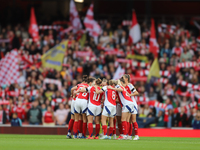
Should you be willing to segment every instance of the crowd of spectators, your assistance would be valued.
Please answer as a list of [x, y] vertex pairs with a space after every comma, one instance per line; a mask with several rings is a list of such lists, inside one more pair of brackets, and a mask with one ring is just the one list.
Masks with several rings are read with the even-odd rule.
[[[131, 81], [136, 87], [142, 98], [148, 98], [149, 101], [154, 100], [167, 104], [168, 110], [168, 122], [164, 122], [164, 110], [150, 106], [146, 103], [139, 104], [139, 112], [138, 117], [156, 117], [156, 126], [163, 127], [191, 127], [196, 117], [198, 121], [199, 114], [197, 111], [199, 105], [193, 107], [186, 111], [185, 106], [195, 101], [198, 103], [198, 90], [195, 96], [188, 96], [180, 93], [191, 92], [191, 88], [177, 84], [177, 80], [180, 79], [196, 85], [200, 83], [200, 78], [198, 65], [194, 68], [182, 68], [176, 73], [176, 66], [182, 62], [200, 62], [200, 42], [198, 38], [193, 36], [193, 33], [178, 25], [177, 29], [172, 33], [167, 30], [157, 33], [157, 39], [159, 46], [159, 63], [161, 71], [168, 71], [170, 75], [162, 76], [169, 81], [164, 84], [156, 80], [150, 84], [142, 80], [135, 81], [133, 77], [145, 77], [139, 73], [150, 68], [138, 66], [132, 66], [128, 63], [124, 63], [118, 62], [118, 58], [126, 59], [127, 55], [135, 55], [147, 58], [150, 65], [153, 61], [155, 57], [149, 51], [150, 26], [145, 23], [141, 24], [141, 41], [136, 44], [128, 45], [128, 26], [117, 25], [117, 28], [113, 28], [111, 22], [101, 24], [103, 32], [98, 39], [97, 45], [93, 38], [86, 35], [85, 39], [78, 34], [71, 32], [61, 34], [62, 29], [56, 30], [40, 30], [39, 35], [39, 44], [31, 41], [22, 42], [26, 39], [30, 38], [27, 28], [20, 25], [13, 26], [9, 25], [0, 29], [0, 57], [2, 58], [13, 49], [17, 48], [21, 56], [25, 55], [32, 59], [33, 64], [25, 65], [22, 60], [20, 63], [21, 66], [19, 83], [0, 87], [0, 98], [9, 101], [9, 105], [4, 105], [0, 106], [0, 124], [5, 123], [14, 122], [13, 119], [16, 119], [16, 114], [23, 123], [28, 123], [34, 125], [42, 124], [47, 125], [67, 125], [70, 118], [70, 109], [71, 101], [70, 92], [71, 88], [81, 82], [82, 75], [86, 74], [98, 78], [112, 79], [118, 66], [125, 68], [125, 73], [131, 74]], [[63, 63], [63, 67], [61, 72], [48, 68], [41, 67], [41, 56], [51, 48], [62, 41], [69, 40]], [[61, 90], [54, 84], [47, 84], [45, 89], [43, 83], [45, 78], [59, 80], [62, 84]], [[20, 92], [16, 97], [8, 93], [11, 91]], [[175, 113], [173, 109], [180, 106], [180, 111]], [[138, 60], [134, 60], [138, 62], [142, 62], [147, 61], [142, 59]], [[109, 53], [110, 48], [114, 53]], [[80, 57], [81, 53], [85, 57]], [[7, 41], [2, 39], [10, 39]]]

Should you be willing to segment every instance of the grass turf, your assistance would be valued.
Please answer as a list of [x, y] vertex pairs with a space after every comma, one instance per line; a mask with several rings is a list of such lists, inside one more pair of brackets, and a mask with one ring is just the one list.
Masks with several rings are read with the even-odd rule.
[[18, 135], [0, 134], [0, 149], [3, 150], [57, 150], [70, 149], [77, 150], [75, 149], [82, 150], [91, 150], [89, 149], [98, 150], [119, 150], [133, 149], [140, 150], [177, 150], [200, 149], [200, 138], [172, 138], [150, 137], [140, 137], [140, 141], [126, 140], [97, 140], [75, 139], [66, 139], [66, 136], [56, 135]]

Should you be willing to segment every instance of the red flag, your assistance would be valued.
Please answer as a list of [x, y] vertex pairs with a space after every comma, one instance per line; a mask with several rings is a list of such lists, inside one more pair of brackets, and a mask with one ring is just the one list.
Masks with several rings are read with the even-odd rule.
[[91, 4], [87, 12], [86, 16], [84, 20], [84, 24], [87, 31], [89, 31], [89, 35], [93, 37], [96, 44], [98, 41], [98, 37], [101, 33], [101, 28], [100, 26], [94, 19], [93, 4]]
[[159, 46], [156, 39], [156, 35], [155, 26], [154, 19], [151, 19], [151, 32], [150, 41], [149, 45], [150, 45], [149, 51], [155, 55], [155, 57], [157, 57], [159, 50]]
[[32, 37], [34, 42], [37, 42], [39, 38], [38, 27], [35, 15], [35, 12], [33, 6], [31, 9], [30, 21], [29, 32], [31, 36]]
[[129, 45], [133, 44], [131, 43], [136, 43], [141, 40], [141, 33], [139, 23], [138, 25], [136, 14], [134, 10], [132, 13], [132, 25], [130, 30], [129, 31]]

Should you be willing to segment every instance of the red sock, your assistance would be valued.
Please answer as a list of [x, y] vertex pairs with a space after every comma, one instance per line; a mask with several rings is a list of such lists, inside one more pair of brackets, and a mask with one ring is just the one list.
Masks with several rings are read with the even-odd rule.
[[74, 124], [73, 131], [75, 136], [77, 136], [78, 132], [78, 121], [75, 121]]
[[93, 124], [92, 123], [88, 123], [88, 129], [90, 138], [91, 137], [93, 136]]
[[83, 123], [83, 133], [82, 131], [83, 136], [86, 136], [87, 127], [87, 123]]
[[126, 135], [127, 131], [127, 123], [128, 122], [124, 121], [122, 123], [122, 129], [123, 135]]
[[116, 119], [114, 119], [114, 123], [113, 134], [116, 134]]
[[138, 135], [138, 126], [137, 122], [134, 122], [133, 125], [135, 133], [135, 135]]
[[104, 135], [107, 135], [107, 125], [103, 125], [102, 127]]
[[118, 124], [119, 132], [121, 134], [123, 134], [122, 129], [122, 124]]
[[83, 129], [83, 120], [79, 120], [78, 123], [78, 133], [82, 133]]
[[126, 133], [127, 131], [126, 135], [128, 135], [130, 127], [130, 126], [129, 122], [125, 122], [127, 123], [127, 126]]
[[73, 127], [74, 121], [73, 119], [70, 119], [68, 126], [68, 132], [71, 132]]
[[113, 131], [114, 127], [110, 127], [109, 130], [109, 136], [112, 136]]
[[99, 136], [100, 128], [100, 124], [96, 124], [96, 133], [95, 137]]
[[130, 126], [128, 135], [131, 136], [132, 136], [132, 132], [133, 126], [131, 122], [130, 125]]

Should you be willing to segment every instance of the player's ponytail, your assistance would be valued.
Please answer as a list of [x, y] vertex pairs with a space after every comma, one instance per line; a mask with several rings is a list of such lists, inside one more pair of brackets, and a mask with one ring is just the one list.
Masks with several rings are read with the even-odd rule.
[[125, 81], [123, 77], [122, 76], [119, 80], [124, 84], [125, 84]]
[[128, 79], [128, 82], [130, 82], [130, 75], [128, 74], [124, 74], [124, 77]]
[[99, 85], [103, 82], [102, 81], [99, 77], [98, 80], [97, 78], [95, 82], [98, 86]]
[[84, 82], [88, 82], [88, 76], [87, 75], [83, 75], [82, 80]]

